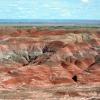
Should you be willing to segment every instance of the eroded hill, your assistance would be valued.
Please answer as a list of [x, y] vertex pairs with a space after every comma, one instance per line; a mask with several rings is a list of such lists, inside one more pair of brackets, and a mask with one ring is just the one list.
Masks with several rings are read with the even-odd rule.
[[[58, 28], [54, 29], [50, 29], [47, 27], [42, 28], [32, 27], [27, 29], [10, 27], [1, 27], [0, 30], [0, 85], [1, 89], [16, 89], [16, 90], [22, 87], [33, 88], [39, 87], [42, 88], [42, 87], [46, 88], [55, 87], [59, 85], [63, 86], [68, 85], [76, 85], [76, 84], [80, 86], [83, 84], [96, 84], [100, 87], [100, 52], [100, 29], [89, 29], [85, 28], [75, 29], [60, 29]], [[59, 90], [52, 94], [64, 96], [68, 95], [67, 90], [63, 92]], [[72, 94], [75, 95], [75, 92]], [[78, 95], [77, 93], [76, 96]], [[67, 99], [70, 100], [72, 99]]]

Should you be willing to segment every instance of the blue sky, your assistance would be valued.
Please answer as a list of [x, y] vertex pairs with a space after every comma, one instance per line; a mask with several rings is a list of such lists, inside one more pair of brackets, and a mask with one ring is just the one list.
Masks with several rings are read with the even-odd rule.
[[0, 19], [99, 19], [100, 21], [100, 0], [0, 0]]

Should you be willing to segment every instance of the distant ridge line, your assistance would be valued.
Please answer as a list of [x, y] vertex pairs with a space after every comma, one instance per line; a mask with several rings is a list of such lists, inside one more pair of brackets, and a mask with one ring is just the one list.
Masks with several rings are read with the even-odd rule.
[[85, 24], [94, 25], [100, 25], [100, 20], [71, 20], [61, 19], [63, 20], [54, 19], [50, 20], [52, 19], [49, 20], [45, 19], [46, 20], [38, 19], [0, 19], [0, 24], [34, 24], [32, 25], [37, 24], [58, 24], [71, 25], [87, 25]]

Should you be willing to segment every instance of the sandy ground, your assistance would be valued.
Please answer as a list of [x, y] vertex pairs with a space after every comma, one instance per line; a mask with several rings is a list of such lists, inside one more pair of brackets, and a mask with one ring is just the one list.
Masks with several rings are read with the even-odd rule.
[[33, 88], [31, 87], [29, 88], [28, 86], [28, 89], [26, 85], [26, 87], [22, 87], [18, 89], [14, 90], [15, 89], [10, 90], [12, 89], [1, 89], [0, 92], [0, 100], [3, 100], [1, 99], [6, 100], [100, 100], [100, 84], [92, 84], [84, 85], [86, 84], [81, 85], [79, 84], [75, 84], [73, 85], [58, 85], [51, 87], [42, 88], [41, 86], [41, 88], [37, 87]]

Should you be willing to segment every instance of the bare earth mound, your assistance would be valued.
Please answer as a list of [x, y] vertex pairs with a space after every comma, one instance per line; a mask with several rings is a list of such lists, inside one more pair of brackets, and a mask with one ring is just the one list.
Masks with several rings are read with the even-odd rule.
[[32, 27], [27, 29], [27, 28], [2, 27], [0, 29], [0, 90], [0, 99], [22, 99], [43, 100], [100, 100], [100, 45], [100, 29], [89, 29], [85, 28], [75, 29], [49, 29], [48, 27], [42, 28]]

